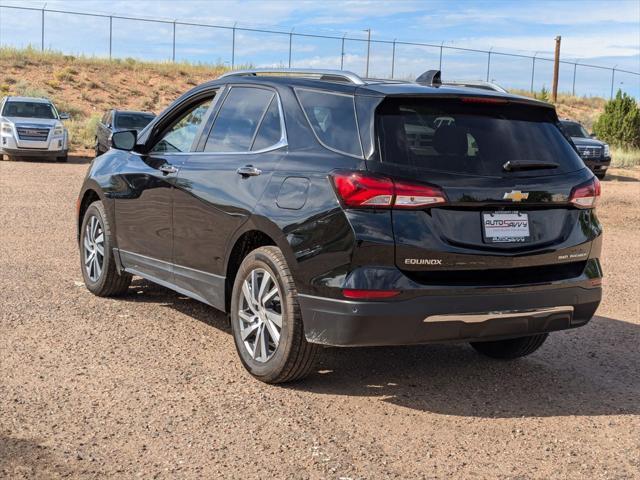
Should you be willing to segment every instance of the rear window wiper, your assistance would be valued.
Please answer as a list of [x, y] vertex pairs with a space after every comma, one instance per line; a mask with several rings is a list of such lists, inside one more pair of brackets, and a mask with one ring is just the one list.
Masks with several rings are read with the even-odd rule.
[[560, 165], [554, 162], [537, 161], [529, 160], [510, 160], [503, 164], [503, 169], [506, 171], [527, 170], [540, 169], [549, 169], [558, 168]]

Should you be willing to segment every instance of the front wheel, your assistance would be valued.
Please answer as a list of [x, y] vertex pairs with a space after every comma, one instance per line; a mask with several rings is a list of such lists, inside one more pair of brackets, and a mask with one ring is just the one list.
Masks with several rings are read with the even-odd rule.
[[253, 251], [245, 258], [240, 267], [233, 286], [231, 309], [231, 324], [236, 348], [243, 364], [250, 374], [261, 381], [274, 384], [288, 382], [303, 378], [311, 372], [320, 347], [306, 341], [296, 288], [282, 252], [277, 247], [270, 246], [259, 248]]
[[118, 273], [113, 252], [113, 236], [104, 207], [101, 201], [96, 201], [89, 206], [84, 215], [80, 233], [81, 268], [84, 282], [88, 290], [98, 296], [117, 296], [126, 292], [131, 282], [131, 275], [124, 272]]
[[471, 346], [480, 353], [489, 357], [500, 359], [514, 359], [526, 356], [532, 353], [542, 346], [548, 336], [547, 333], [496, 341], [478, 342], [471, 342]]

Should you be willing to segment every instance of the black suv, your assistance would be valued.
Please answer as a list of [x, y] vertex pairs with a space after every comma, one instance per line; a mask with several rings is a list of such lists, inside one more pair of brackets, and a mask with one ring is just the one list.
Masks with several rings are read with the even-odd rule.
[[366, 80], [346, 71], [255, 70], [230, 73], [185, 93], [138, 135], [133, 130], [113, 133], [113, 149], [92, 162], [78, 198], [78, 233], [82, 272], [87, 288], [98, 296], [124, 294], [135, 274], [229, 313], [238, 354], [249, 373], [271, 384], [301, 378], [309, 372], [320, 345], [347, 346], [397, 345], [468, 340], [477, 351], [496, 358], [518, 358], [538, 349], [551, 331], [586, 325], [601, 301], [601, 228], [594, 210], [601, 188], [562, 132], [554, 109], [548, 104], [499, 92], [441, 85], [438, 72], [426, 72], [415, 82]]
[[588, 168], [590, 168], [599, 179], [603, 179], [611, 163], [611, 159], [609, 145], [597, 139], [588, 133], [584, 127], [578, 122], [569, 120], [561, 120], [560, 122], [564, 131], [571, 139], [575, 145], [578, 152]]
[[124, 130], [136, 130], [139, 134], [155, 117], [155, 113], [149, 112], [114, 110], [113, 109], [106, 112], [101, 119], [97, 126], [95, 142], [95, 155], [98, 156], [107, 151], [111, 146], [111, 141], [112, 135], [115, 131]]

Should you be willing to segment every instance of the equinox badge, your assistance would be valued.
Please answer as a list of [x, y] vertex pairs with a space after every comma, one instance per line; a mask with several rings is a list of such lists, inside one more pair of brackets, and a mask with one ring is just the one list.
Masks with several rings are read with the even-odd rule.
[[514, 202], [519, 202], [528, 198], [529, 194], [530, 193], [524, 192], [522, 192], [518, 190], [512, 190], [512, 191], [504, 194], [503, 199], [506, 200], [510, 199]]

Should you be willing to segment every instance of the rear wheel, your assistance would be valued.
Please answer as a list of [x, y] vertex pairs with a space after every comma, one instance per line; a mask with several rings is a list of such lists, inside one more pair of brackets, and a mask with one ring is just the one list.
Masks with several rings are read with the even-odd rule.
[[600, 173], [595, 173], [595, 176], [600, 180], [604, 179], [606, 174], [606, 172], [602, 172]]
[[84, 282], [88, 290], [99, 296], [117, 296], [126, 292], [131, 282], [131, 275], [123, 272], [119, 274], [116, 267], [114, 255], [112, 250], [113, 244], [113, 238], [108, 220], [102, 202], [96, 201], [91, 204], [85, 212], [80, 233], [81, 267]]
[[273, 384], [294, 381], [307, 376], [313, 368], [320, 346], [306, 342], [295, 284], [282, 253], [277, 247], [270, 246], [256, 249], [245, 258], [240, 267], [234, 283], [231, 306], [231, 323], [235, 344], [242, 363], [251, 375], [264, 382]]
[[62, 163], [66, 163], [68, 160], [68, 156], [66, 153], [65, 155], [57, 157], [56, 158], [56, 162]]
[[545, 333], [536, 335], [496, 341], [480, 342], [471, 342], [471, 346], [477, 351], [482, 354], [493, 358], [502, 359], [513, 359], [523, 357], [532, 353], [542, 346], [549, 334]]

